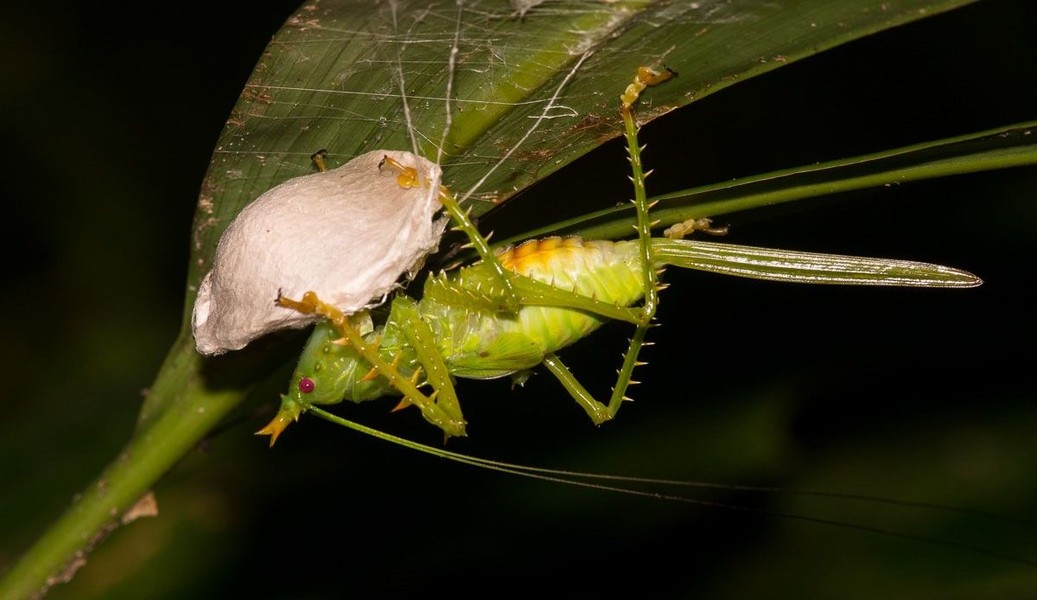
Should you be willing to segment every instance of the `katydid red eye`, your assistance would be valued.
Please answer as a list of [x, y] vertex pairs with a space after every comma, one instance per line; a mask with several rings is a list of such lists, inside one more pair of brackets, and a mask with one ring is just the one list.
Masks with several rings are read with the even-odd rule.
[[298, 387], [299, 391], [304, 394], [308, 394], [314, 391], [315, 387], [315, 383], [312, 379], [307, 377], [304, 377], [299, 380]]

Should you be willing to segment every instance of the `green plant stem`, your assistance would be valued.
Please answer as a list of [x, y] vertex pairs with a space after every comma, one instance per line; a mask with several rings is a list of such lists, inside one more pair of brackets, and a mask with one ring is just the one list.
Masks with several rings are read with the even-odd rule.
[[242, 389], [208, 390], [201, 372], [203, 360], [195, 351], [193, 339], [185, 329], [174, 343], [155, 380], [149, 395], [170, 398], [165, 411], [142, 423], [125, 447], [100, 475], [77, 496], [73, 503], [0, 580], [0, 598], [7, 600], [40, 597], [52, 586], [68, 580], [85, 559], [90, 550], [120, 524], [121, 516], [188, 452], [244, 397]]
[[[926, 180], [1037, 164], [1037, 143], [1032, 142], [1037, 123], [1031, 121], [1008, 126], [856, 157], [803, 166], [670, 193], [649, 198], [658, 203], [651, 215], [661, 228], [691, 219], [716, 216], [811, 198], [826, 196], [837, 202], [840, 193]], [[516, 236], [494, 241], [497, 247], [532, 237], [552, 235], [579, 235], [589, 239], [614, 239], [629, 236], [634, 217], [631, 206], [619, 206], [590, 213]]]

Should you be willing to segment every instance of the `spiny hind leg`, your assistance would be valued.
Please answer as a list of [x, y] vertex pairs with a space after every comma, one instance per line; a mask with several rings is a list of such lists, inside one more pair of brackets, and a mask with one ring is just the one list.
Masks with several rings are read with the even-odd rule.
[[638, 139], [639, 128], [634, 117], [633, 108], [643, 90], [647, 87], [663, 83], [675, 75], [667, 69], [660, 71], [647, 67], [640, 67], [634, 79], [620, 97], [621, 105], [620, 109], [631, 167], [631, 181], [633, 185], [636, 220], [635, 228], [638, 234], [645, 296], [640, 310], [640, 319], [632, 336], [607, 407], [609, 418], [614, 417], [624, 401], [629, 399], [626, 395], [627, 388], [636, 382], [631, 379], [634, 367], [644, 364], [638, 361], [639, 352], [645, 344], [645, 337], [657, 310], [659, 298], [661, 269], [657, 269], [651, 250], [651, 229], [655, 222], [651, 221], [649, 214], [650, 206], [647, 198], [645, 181], [650, 173], [644, 171], [641, 156], [642, 147]]
[[632, 322], [636, 325], [610, 398], [607, 404], [596, 400], [578, 381], [555, 354], [545, 356], [544, 365], [559, 381], [596, 424], [609, 420], [615, 416], [623, 402], [630, 399], [625, 395], [629, 386], [636, 383], [631, 379], [634, 368], [642, 364], [638, 360], [640, 350], [646, 344], [645, 339], [658, 305], [659, 279], [661, 271], [656, 268], [651, 249], [651, 228], [655, 223], [650, 220], [645, 181], [650, 172], [644, 172], [641, 159], [642, 148], [638, 139], [638, 126], [634, 117], [633, 108], [643, 90], [650, 86], [660, 84], [671, 78], [675, 74], [668, 70], [659, 71], [648, 67], [641, 67], [631, 82], [620, 96], [620, 109], [632, 172], [630, 177], [634, 190], [633, 202], [636, 215], [635, 229], [639, 239], [639, 250], [645, 294], [641, 307], [634, 310]]
[[652, 343], [644, 341], [648, 328], [639, 326], [631, 338], [630, 345], [624, 356], [623, 366], [618, 372], [618, 377], [608, 404], [599, 401], [585, 388], [559, 358], [556, 354], [547, 354], [542, 363], [559, 381], [572, 397], [585, 411], [596, 426], [614, 418], [623, 402], [631, 399], [626, 396], [627, 389], [638, 382], [632, 379], [633, 368], [645, 364], [638, 361], [638, 355], [641, 348]]
[[[441, 427], [448, 436], [464, 436], [464, 421], [460, 417], [460, 409], [456, 407], [456, 417], [438, 405], [435, 399], [424, 394], [419, 390], [416, 381], [402, 374], [393, 362], [385, 360], [380, 354], [377, 344], [365, 341], [359, 330], [352, 322], [350, 316], [344, 314], [334, 306], [320, 300], [313, 291], [305, 293], [299, 301], [278, 296], [277, 301], [278, 305], [306, 314], [314, 314], [328, 319], [342, 337], [341, 343], [348, 343], [370, 364], [376, 372], [387, 379], [390, 385], [396, 389], [403, 395], [405, 400], [419, 407], [427, 419]], [[453, 405], [457, 407], [457, 401], [451, 385], [448, 396], [452, 396]], [[434, 394], [441, 393], [438, 388]]]

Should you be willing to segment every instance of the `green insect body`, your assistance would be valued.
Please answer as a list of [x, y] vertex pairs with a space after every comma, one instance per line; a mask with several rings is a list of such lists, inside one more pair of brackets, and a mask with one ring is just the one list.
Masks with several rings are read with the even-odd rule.
[[[419, 386], [429, 383], [438, 393], [447, 392], [439, 404], [458, 422], [463, 422], [449, 379], [456, 377], [487, 380], [511, 375], [520, 380], [530, 370], [545, 363], [597, 424], [611, 417], [568, 374], [552, 355], [587, 336], [611, 317], [636, 322], [636, 314], [625, 308], [641, 301], [645, 293], [640, 240], [616, 241], [555, 237], [529, 241], [496, 255], [503, 268], [520, 276], [511, 279], [515, 289], [526, 293], [529, 281], [545, 284], [557, 295], [527, 295], [526, 303], [514, 312], [500, 310], [493, 269], [485, 262], [427, 278], [420, 302], [400, 295], [393, 302], [384, 324], [376, 327], [368, 312], [357, 316], [357, 326], [368, 346], [375, 347], [382, 361], [394, 365], [398, 374]], [[970, 287], [980, 282], [969, 273], [925, 263], [753, 248], [691, 240], [652, 238], [649, 243], [655, 272], [666, 265], [790, 282]], [[339, 329], [329, 320], [317, 325], [301, 356], [276, 421], [285, 426], [311, 406], [334, 404], [347, 400], [357, 402], [404, 394], [398, 385], [366, 359], [354, 345], [344, 343]], [[437, 412], [424, 411], [427, 419], [450, 433], [449, 425]], [[430, 370], [438, 364], [446, 373], [433, 374]], [[425, 331], [424, 340], [415, 337], [417, 331]], [[832, 273], [833, 266], [841, 270], [840, 276]]]
[[[540, 364], [555, 376], [596, 425], [613, 418], [622, 404], [659, 301], [659, 276], [664, 265], [784, 282], [929, 287], [974, 287], [982, 282], [970, 273], [925, 263], [776, 250], [651, 236], [650, 204], [646, 198], [633, 105], [644, 88], [666, 80], [672, 74], [642, 68], [619, 98], [633, 180], [637, 239], [619, 242], [556, 237], [530, 241], [495, 255], [448, 190], [441, 188], [440, 199], [458, 229], [466, 233], [481, 263], [427, 278], [420, 301], [399, 294], [393, 301], [384, 323], [376, 325], [368, 311], [348, 316], [308, 291], [301, 299], [277, 298], [278, 305], [322, 318], [305, 348], [277, 416], [258, 433], [271, 436], [271, 446], [288, 425], [311, 408], [326, 418], [333, 417], [315, 407], [347, 400], [360, 401], [402, 394], [401, 406], [416, 405], [426, 420], [442, 429], [447, 436], [464, 435], [466, 426], [453, 385], [454, 378], [492, 379], [511, 375], [519, 380]], [[609, 319], [623, 320], [636, 326], [610, 398], [598, 401], [582, 386], [554, 353], [582, 339]], [[680, 236], [697, 228], [717, 233], [705, 219], [682, 222], [666, 234]], [[389, 160], [389, 166], [398, 170], [400, 187], [411, 186], [415, 170]]]
[[[376, 343], [384, 360], [394, 363], [403, 376], [415, 376], [424, 384], [417, 351], [404, 332], [413, 322], [402, 314], [413, 309], [431, 330], [436, 349], [452, 376], [477, 379], [490, 379], [520, 374], [541, 364], [547, 356], [585, 337], [605, 322], [605, 318], [580, 309], [541, 305], [525, 305], [512, 314], [495, 311], [479, 292], [493, 277], [485, 263], [478, 264], [426, 279], [424, 297], [419, 303], [402, 296], [394, 300], [385, 324], [375, 329], [367, 316], [360, 326], [368, 343]], [[564, 291], [621, 307], [632, 305], [643, 297], [644, 289], [637, 241], [585, 241], [578, 238], [550, 238], [530, 241], [502, 253], [498, 258], [507, 269]], [[281, 414], [294, 418], [309, 405], [332, 404], [345, 400], [362, 401], [401, 393], [387, 378], [376, 372], [352, 345], [337, 343], [341, 336], [332, 324], [319, 323], [304, 350], [290, 384], [290, 392], [283, 397]]]
[[[486, 287], [479, 282], [440, 280], [442, 291], [453, 290], [452, 297], [466, 310], [485, 306], [495, 313], [519, 318], [527, 306], [552, 306], [559, 309], [576, 308], [607, 318], [621, 318], [636, 325], [610, 398], [606, 404], [593, 398], [553, 354], [537, 350], [535, 339], [516, 335], [491, 336], [496, 346], [476, 352], [484, 376], [497, 376], [520, 369], [524, 363], [513, 355], [527, 356], [526, 363], [538, 358], [562, 383], [597, 424], [613, 417], [622, 403], [646, 335], [658, 305], [657, 274], [652, 264], [650, 241], [652, 228], [644, 186], [646, 175], [642, 168], [633, 105], [646, 87], [667, 81], [674, 73], [641, 66], [620, 97], [620, 109], [632, 172], [640, 270], [644, 300], [638, 308], [629, 309], [510, 271], [494, 253], [449, 190], [442, 186], [438, 197], [458, 230], [464, 232], [483, 263], [481, 268], [466, 272], [465, 278], [486, 279]], [[382, 331], [380, 336], [390, 339], [367, 339], [351, 317], [310, 291], [297, 300], [278, 296], [277, 305], [326, 319], [342, 337], [335, 343], [349, 345], [372, 366], [370, 378], [384, 377], [391, 388], [400, 392], [408, 403], [418, 405], [425, 418], [449, 435], [463, 435], [465, 425], [451, 380], [451, 369], [437, 342], [454, 341], [454, 332], [436, 332], [422, 314], [422, 307], [402, 296], [393, 301], [391, 320], [405, 324], [399, 328], [421, 367], [408, 375], [397, 366], [411, 367], [414, 363], [398, 353], [387, 361], [380, 350], [391, 338]], [[309, 406], [291, 402], [259, 433], [271, 436], [272, 445], [283, 430]], [[385, 162], [398, 171], [398, 184], [405, 189], [417, 181], [417, 170], [394, 161]], [[506, 359], [507, 366], [490, 366], [489, 356]], [[555, 336], [543, 329], [535, 338], [550, 342]], [[433, 390], [430, 396], [417, 388], [423, 379]], [[460, 341], [476, 340], [480, 336], [460, 334]], [[459, 320], [479, 322], [480, 317], [465, 315]], [[544, 325], [547, 319], [530, 319], [529, 323]], [[500, 323], [493, 322], [491, 328], [496, 331]], [[428, 298], [437, 297], [434, 289]]]
[[[556, 306], [526, 305], [513, 313], [497, 313], [480, 306], [478, 301], [459, 303], [454, 289], [477, 291], [484, 276], [481, 264], [457, 272], [428, 279], [419, 312], [436, 334], [437, 344], [451, 373], [464, 378], [491, 379], [530, 369], [540, 364], [546, 355], [564, 348], [588, 335], [606, 321], [603, 317], [580, 310]], [[644, 288], [637, 242], [585, 241], [579, 238], [548, 238], [529, 241], [506, 251], [498, 257], [504, 266], [515, 273], [571, 293], [621, 307], [632, 305], [644, 296]]]

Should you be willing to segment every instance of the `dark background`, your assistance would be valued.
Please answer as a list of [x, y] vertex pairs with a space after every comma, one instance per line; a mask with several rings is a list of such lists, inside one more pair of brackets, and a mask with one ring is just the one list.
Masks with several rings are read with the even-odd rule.
[[[273, 399], [217, 435], [157, 487], [161, 516], [116, 532], [70, 585], [55, 590], [53, 598], [305, 597], [445, 593], [634, 591], [652, 597], [1034, 597], [1035, 568], [957, 548], [813, 524], [754, 511], [789, 512], [983, 546], [1013, 557], [1037, 561], [1037, 500], [1030, 274], [1035, 242], [1037, 173], [1030, 167], [908, 185], [726, 218], [736, 243], [925, 260], [965, 268], [986, 279], [977, 291], [855, 290], [768, 284], [673, 271], [635, 399], [614, 422], [596, 430], [547, 375], [512, 393], [501, 381], [460, 386], [471, 435], [449, 447], [480, 456], [581, 470], [897, 497], [1028, 517], [1022, 522], [871, 503], [723, 491], [697, 496], [753, 509], [730, 511], [582, 490], [474, 470], [418, 455], [308, 418], [291, 428], [274, 452], [249, 434], [270, 417]], [[4, 390], [0, 395], [0, 565], [7, 565], [119, 449], [131, 430], [137, 407], [180, 323], [193, 203], [217, 135], [262, 49], [296, 4], [223, 1], [203, 4], [64, 3], [9, 7], [1, 25], [0, 128], [5, 209], [2, 358]], [[1026, 1], [988, 1], [857, 42], [725, 90], [644, 129], [656, 193], [976, 131], [1037, 117], [1035, 12]], [[544, 207], [589, 199], [605, 206], [626, 198], [622, 146], [612, 143], [526, 194], [484, 225], [500, 229], [519, 211], [548, 219]], [[623, 346], [628, 331], [616, 325], [577, 347], [566, 359], [591, 389], [604, 393]], [[391, 402], [340, 408], [349, 417], [434, 444], [439, 436], [412, 415], [386, 415]]]

